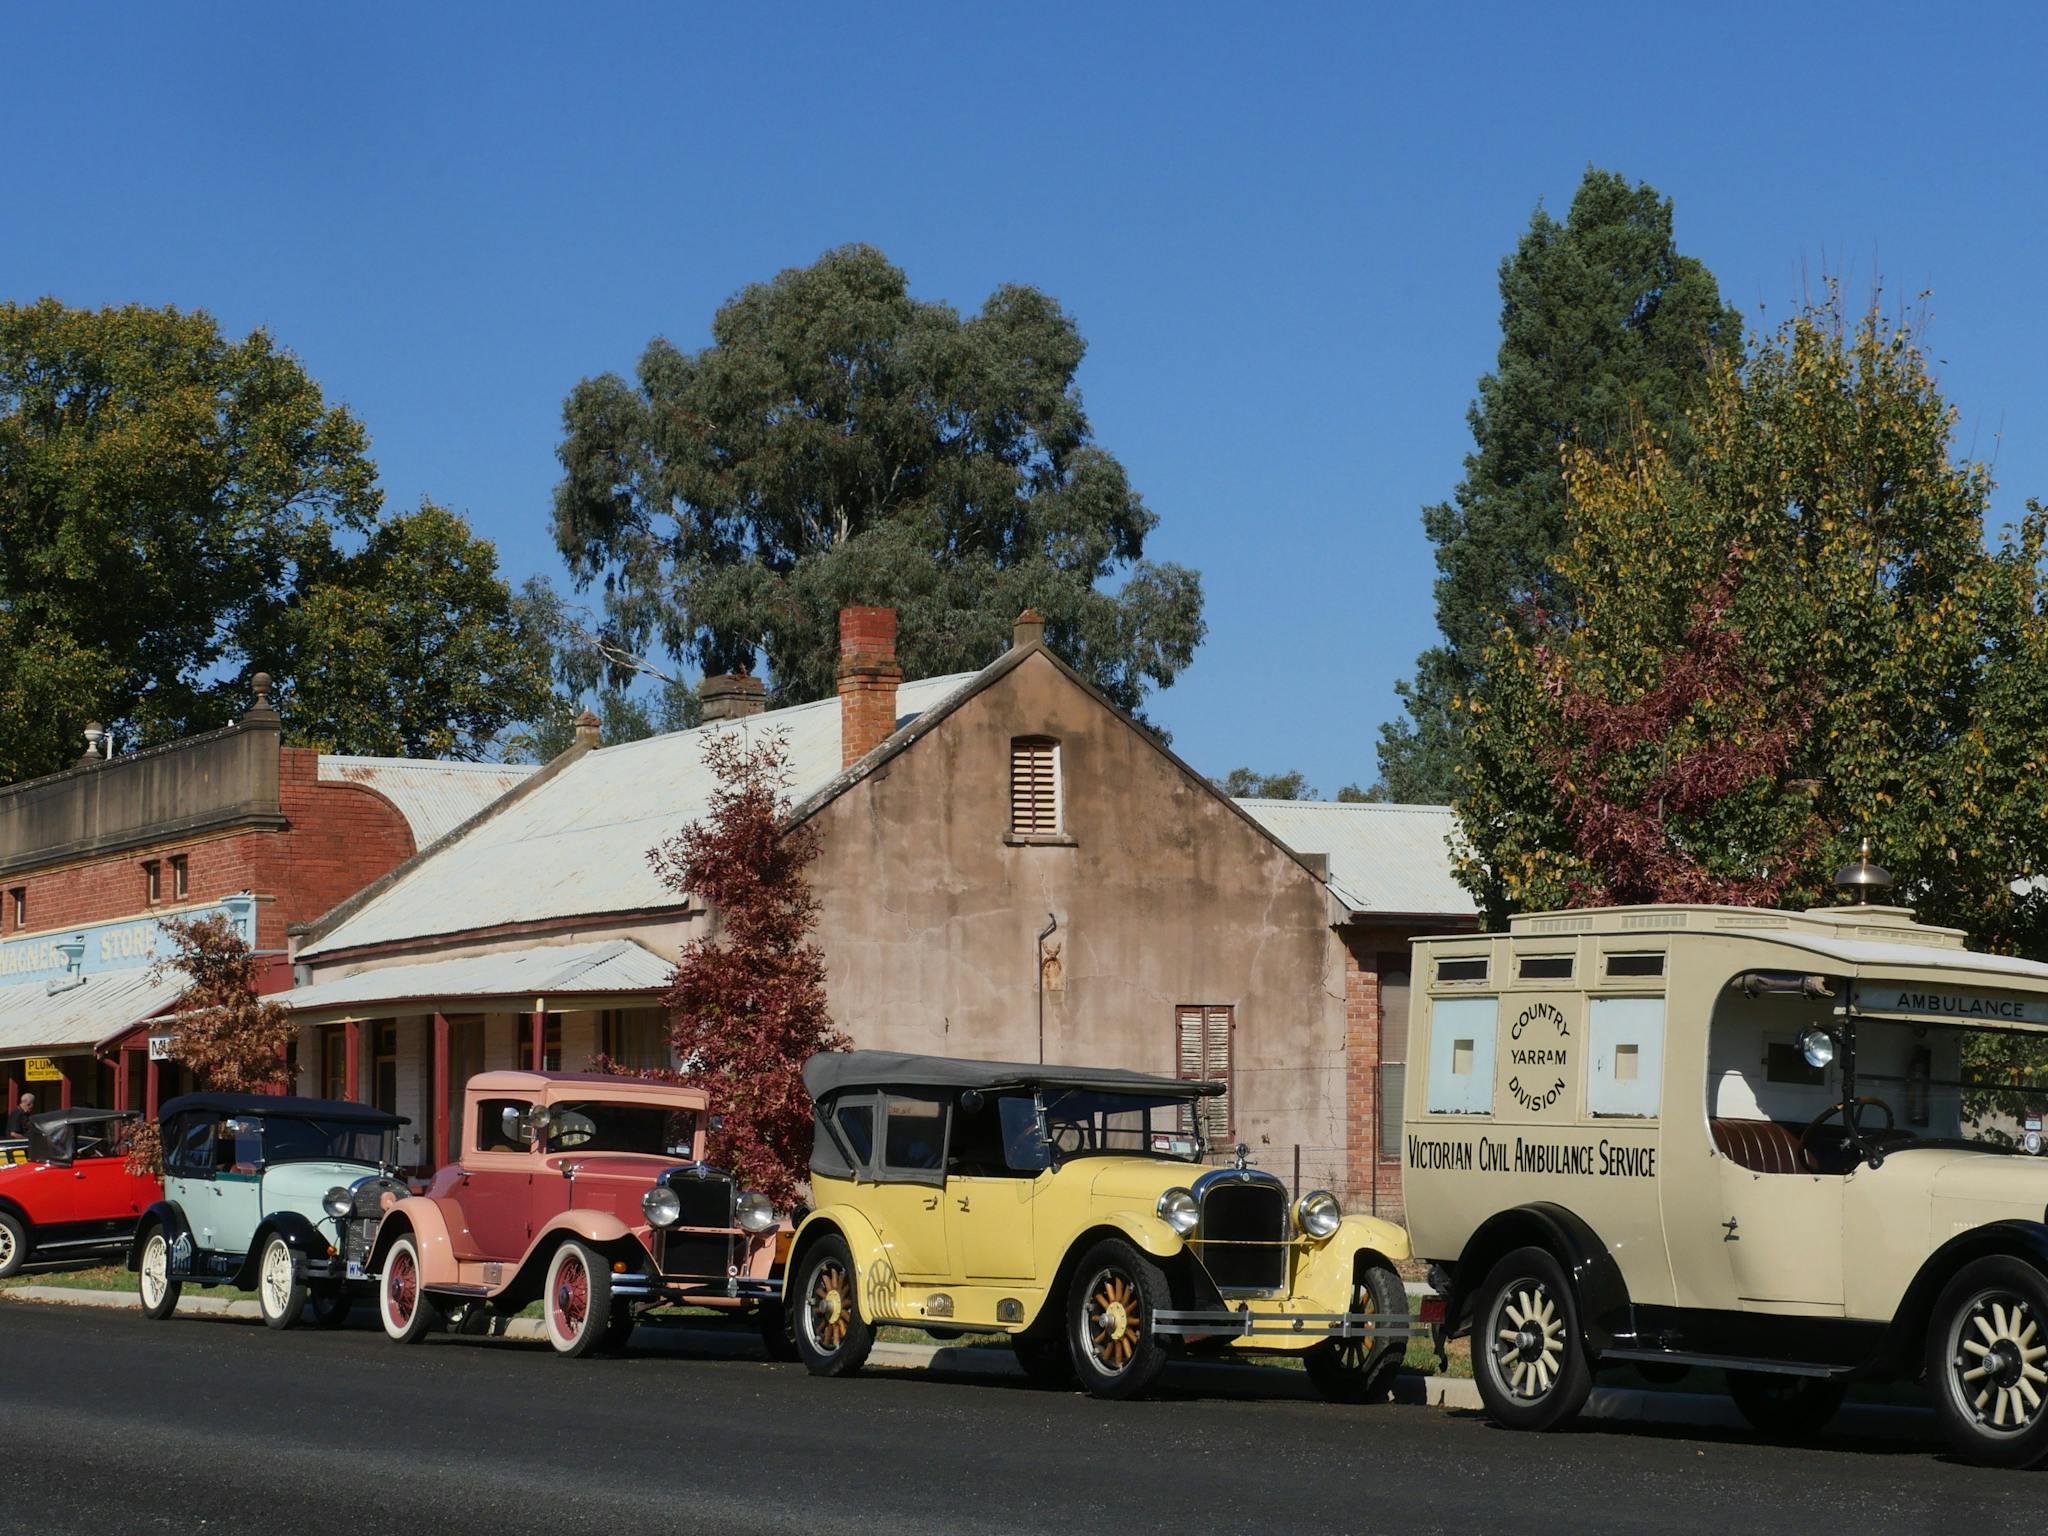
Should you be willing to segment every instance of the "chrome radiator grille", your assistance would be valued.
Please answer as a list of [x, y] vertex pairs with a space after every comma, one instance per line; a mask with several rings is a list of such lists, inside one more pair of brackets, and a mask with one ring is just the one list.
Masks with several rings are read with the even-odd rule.
[[1288, 1261], [1286, 1195], [1281, 1186], [1261, 1181], [1220, 1181], [1201, 1191], [1198, 1255], [1219, 1287], [1228, 1290], [1277, 1290], [1286, 1287]]

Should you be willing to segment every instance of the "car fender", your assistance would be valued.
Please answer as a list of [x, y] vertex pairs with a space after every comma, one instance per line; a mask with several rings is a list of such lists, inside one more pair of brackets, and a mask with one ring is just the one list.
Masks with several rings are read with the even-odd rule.
[[1452, 1296], [1447, 1299], [1447, 1315], [1453, 1334], [1469, 1324], [1468, 1312], [1488, 1270], [1504, 1255], [1525, 1245], [1546, 1249], [1562, 1264], [1573, 1285], [1582, 1328], [1595, 1349], [1611, 1344], [1618, 1335], [1633, 1333], [1631, 1301], [1617, 1262], [1603, 1241], [1584, 1220], [1565, 1207], [1549, 1202], [1538, 1202], [1497, 1212], [1473, 1231], [1456, 1266]]
[[333, 1245], [302, 1212], [280, 1211], [266, 1215], [259, 1224], [240, 1273], [234, 1283], [244, 1289], [254, 1288], [260, 1269], [262, 1252], [271, 1236], [281, 1237], [300, 1260], [326, 1259], [333, 1253]]
[[430, 1287], [457, 1283], [459, 1274], [454, 1248], [450, 1238], [448, 1216], [439, 1200], [429, 1196], [411, 1196], [396, 1202], [380, 1223], [366, 1270], [378, 1274], [393, 1242], [406, 1230], [413, 1234], [421, 1268], [420, 1284]]
[[189, 1248], [197, 1249], [191, 1242], [191, 1228], [180, 1206], [176, 1201], [165, 1199], [152, 1203], [139, 1218], [135, 1232], [130, 1241], [126, 1267], [131, 1272], [139, 1271], [142, 1250], [148, 1231], [155, 1225], [162, 1225], [167, 1242], [174, 1245], [181, 1236], [187, 1238]]
[[1156, 1214], [1127, 1211], [1105, 1213], [1093, 1224], [1097, 1227], [1107, 1226], [1113, 1228], [1150, 1256], [1162, 1260], [1173, 1259], [1186, 1251], [1186, 1242], [1174, 1228]]
[[1306, 1250], [1298, 1267], [1293, 1288], [1296, 1296], [1323, 1304], [1327, 1311], [1350, 1311], [1360, 1258], [1371, 1256], [1391, 1267], [1394, 1263], [1409, 1256], [1407, 1233], [1398, 1225], [1369, 1216], [1345, 1216], [1331, 1238]]
[[2023, 1219], [2008, 1219], [1973, 1227], [1950, 1238], [1924, 1261], [1902, 1298], [1887, 1333], [1884, 1350], [1901, 1370], [1916, 1368], [1925, 1344], [1933, 1306], [1940, 1292], [1957, 1271], [1980, 1258], [2002, 1255], [2019, 1259], [2048, 1274], [2048, 1223]]
[[895, 1279], [885, 1246], [870, 1220], [855, 1205], [837, 1204], [816, 1209], [798, 1226], [784, 1270], [783, 1285], [785, 1306], [795, 1306], [802, 1281], [801, 1270], [810, 1247], [824, 1237], [837, 1235], [847, 1244], [855, 1272], [856, 1302], [870, 1319], [887, 1309], [878, 1306], [894, 1289]]

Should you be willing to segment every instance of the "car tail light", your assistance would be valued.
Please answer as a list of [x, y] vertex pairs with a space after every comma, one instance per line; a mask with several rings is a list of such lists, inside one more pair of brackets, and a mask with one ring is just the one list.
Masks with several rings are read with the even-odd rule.
[[1447, 1319], [1447, 1304], [1445, 1298], [1438, 1296], [1428, 1296], [1421, 1300], [1418, 1310], [1418, 1321], [1429, 1324], [1443, 1324]]

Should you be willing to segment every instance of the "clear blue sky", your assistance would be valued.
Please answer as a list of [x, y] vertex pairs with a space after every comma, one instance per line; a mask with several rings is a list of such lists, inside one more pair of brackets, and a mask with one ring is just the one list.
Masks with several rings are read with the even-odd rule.
[[1496, 268], [1540, 199], [1561, 213], [1589, 161], [1649, 181], [1676, 200], [1681, 246], [1709, 263], [1732, 302], [1775, 319], [1824, 272], [1933, 297], [1931, 339], [1966, 451], [1995, 460], [2002, 517], [2048, 489], [2048, 386], [2043, 372], [2044, 24], [2027, 8], [1535, 6], [1479, 7], [729, 6], [10, 6], [0, 107], [0, 296], [203, 307], [235, 333], [266, 326], [367, 423], [392, 503], [444, 500], [498, 540], [508, 575], [560, 571], [546, 528], [562, 397], [581, 376], [630, 367], [653, 334], [699, 346], [715, 307], [739, 287], [848, 241], [874, 242], [909, 273], [916, 293], [970, 309], [1007, 280], [1042, 286], [1076, 314], [1091, 348], [1080, 380], [1095, 427], [1162, 519], [1150, 553], [1203, 571], [1211, 633], [1194, 666], [1152, 708], [1197, 768], [1300, 767], [1323, 792], [1374, 777], [1375, 728], [1433, 627], [1421, 506], [1450, 492], [1469, 441], [1463, 413], [1497, 346]]

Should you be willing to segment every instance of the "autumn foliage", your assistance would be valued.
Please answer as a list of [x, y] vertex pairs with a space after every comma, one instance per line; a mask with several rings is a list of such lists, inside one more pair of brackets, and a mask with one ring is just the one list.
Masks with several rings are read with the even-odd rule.
[[707, 816], [649, 854], [656, 871], [671, 888], [710, 908], [716, 927], [712, 935], [684, 947], [665, 997], [682, 1082], [705, 1089], [724, 1124], [710, 1135], [711, 1157], [781, 1205], [791, 1202], [806, 1178], [813, 1106], [801, 1079], [802, 1063], [817, 1051], [847, 1049], [850, 1042], [833, 1024], [826, 1004], [824, 956], [813, 940], [818, 906], [804, 873], [819, 851], [816, 830], [807, 824], [785, 828], [790, 771], [785, 737], [732, 731], [714, 734], [704, 756], [717, 781]]
[[[252, 951], [234, 924], [219, 914], [197, 919], [165, 918], [160, 925], [174, 948], [155, 968], [156, 975], [186, 977], [191, 984], [180, 1001], [172, 1029], [170, 1052], [213, 1090], [227, 1092], [283, 1093], [291, 1082], [289, 1050], [295, 1034], [287, 1009], [257, 994]], [[155, 1124], [139, 1125], [129, 1160], [139, 1171], [160, 1172], [161, 1149]]]

